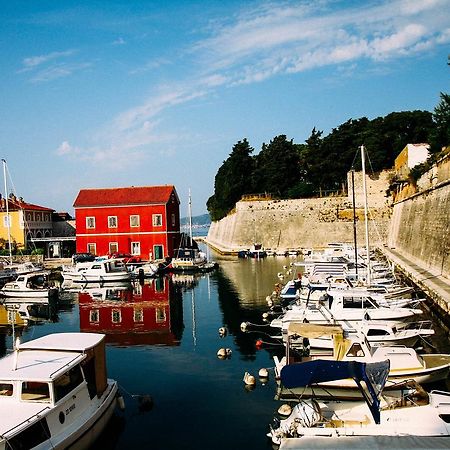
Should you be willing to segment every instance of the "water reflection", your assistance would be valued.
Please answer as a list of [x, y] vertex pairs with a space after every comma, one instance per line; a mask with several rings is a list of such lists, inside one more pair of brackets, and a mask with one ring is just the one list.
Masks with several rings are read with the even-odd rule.
[[83, 288], [78, 294], [80, 331], [85, 332], [100, 332], [106, 334], [106, 343], [122, 346], [145, 345], [154, 345], [177, 346], [181, 341], [183, 330], [183, 315], [181, 295], [167, 276], [154, 279], [146, 279], [144, 283], [135, 283], [124, 286], [113, 285], [105, 286], [91, 286]]

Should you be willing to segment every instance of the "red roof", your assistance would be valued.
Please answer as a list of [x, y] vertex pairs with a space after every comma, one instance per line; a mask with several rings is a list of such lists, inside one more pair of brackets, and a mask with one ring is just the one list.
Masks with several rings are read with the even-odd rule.
[[[51, 212], [55, 211], [53, 209], [33, 204], [24, 201], [20, 199], [14, 198], [9, 198], [8, 201], [8, 209], [11, 211], [21, 210], [28, 211], [34, 211]], [[2, 200], [0, 210], [6, 211], [6, 205], [3, 198]]]
[[80, 191], [74, 203], [73, 207], [100, 206], [107, 206], [139, 204], [165, 204], [169, 202], [172, 192], [174, 192], [178, 202], [179, 202], [174, 185], [165, 185], [163, 186], [131, 187], [108, 188], [96, 189], [84, 189]]

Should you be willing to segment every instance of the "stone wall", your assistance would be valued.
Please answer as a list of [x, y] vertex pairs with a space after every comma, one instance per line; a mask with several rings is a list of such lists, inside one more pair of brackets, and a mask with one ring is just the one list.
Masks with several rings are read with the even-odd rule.
[[450, 246], [450, 180], [447, 180], [425, 191], [416, 194], [395, 204], [393, 208], [393, 214], [389, 232], [388, 246], [417, 263], [430, 270], [435, 271], [450, 279], [450, 264], [449, 260]]
[[[327, 243], [335, 241], [344, 242], [353, 242], [353, 209], [352, 204], [347, 197], [329, 197], [324, 198], [289, 200], [252, 201], [241, 201], [236, 204], [235, 212], [220, 221], [212, 223], [207, 238], [208, 243], [223, 252], [236, 252], [242, 249], [248, 249], [254, 242], [262, 243], [264, 247], [278, 250], [325, 247]], [[369, 232], [373, 243], [385, 243], [390, 214], [389, 207], [370, 209]], [[357, 208], [357, 230], [358, 242], [364, 243], [364, 209]]]

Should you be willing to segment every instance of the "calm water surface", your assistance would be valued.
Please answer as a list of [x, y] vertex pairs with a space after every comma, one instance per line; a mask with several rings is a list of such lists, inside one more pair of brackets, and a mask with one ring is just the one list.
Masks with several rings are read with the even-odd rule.
[[[141, 448], [146, 449], [272, 449], [271, 445], [265, 435], [274, 412], [280, 404], [274, 400], [275, 386], [272, 371], [268, 382], [264, 385], [258, 380], [254, 390], [247, 390], [242, 380], [246, 371], [256, 376], [260, 368], [273, 366], [272, 356], [276, 348], [267, 345], [258, 350], [254, 344], [259, 335], [241, 332], [240, 325], [243, 321], [262, 323], [261, 316], [267, 309], [266, 299], [279, 281], [277, 275], [294, 260], [287, 258], [268, 258], [260, 261], [214, 256], [221, 266], [216, 272], [198, 277], [165, 277], [155, 280], [147, 280], [144, 285], [136, 284], [129, 290], [124, 289], [110, 290], [91, 288], [79, 293], [64, 294], [64, 302], [46, 319], [15, 332], [22, 335], [22, 340], [29, 340], [53, 332], [97, 331], [107, 334], [107, 354], [108, 376], [118, 380], [126, 405], [125, 412], [116, 414], [96, 448], [115, 449]], [[215, 356], [221, 347], [232, 349], [232, 356], [222, 361]], [[3, 353], [12, 347], [12, 336], [3, 334]], [[218, 329], [225, 326], [228, 332], [225, 337], [220, 337]], [[149, 397], [152, 401], [151, 408], [146, 401]], [[448, 343], [448, 336], [439, 341]]]

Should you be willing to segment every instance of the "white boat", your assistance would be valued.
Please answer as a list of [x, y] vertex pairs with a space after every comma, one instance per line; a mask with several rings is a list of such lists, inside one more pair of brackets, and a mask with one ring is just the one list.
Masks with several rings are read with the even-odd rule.
[[[339, 362], [352, 361], [366, 363], [375, 363], [386, 360], [390, 360], [390, 368], [386, 388], [395, 388], [400, 384], [413, 380], [421, 384], [437, 382], [447, 379], [450, 373], [450, 354], [418, 354], [413, 348], [402, 346], [385, 346], [373, 347], [361, 333], [344, 333], [341, 327], [335, 325], [329, 326], [306, 324], [291, 324], [289, 333], [304, 336], [307, 340], [331, 334], [335, 342], [332, 351], [304, 352], [298, 359], [289, 344], [286, 345], [286, 355], [280, 359], [274, 355], [276, 377], [281, 381], [284, 375], [293, 379], [306, 369], [304, 363], [313, 360], [322, 360]], [[336, 381], [325, 382], [314, 387], [316, 395], [327, 395], [331, 390], [336, 396], [349, 399], [358, 397], [360, 393], [356, 390], [352, 379], [340, 379]], [[278, 387], [278, 398], [286, 398], [298, 395], [305, 395], [304, 386], [299, 389], [291, 388], [287, 389], [281, 382]], [[304, 341], [305, 347], [308, 341]]]
[[112, 415], [117, 402], [118, 390], [117, 382], [107, 378], [106, 371], [105, 344], [105, 335], [92, 333], [56, 333], [17, 345], [15, 351], [0, 360], [0, 414], [2, 418], [0, 426], [0, 448], [5, 449], [23, 448], [32, 449], [45, 449], [49, 448], [62, 449], [70, 448], [85, 449], [89, 448], [104, 428]]
[[194, 241], [192, 233], [192, 223], [191, 200], [190, 189], [189, 192], [188, 208], [189, 232], [189, 236], [184, 235], [181, 244], [171, 261], [170, 266], [171, 271], [178, 272], [205, 272], [210, 271], [216, 268], [217, 264], [208, 260], [206, 253], [199, 250], [196, 242]]
[[155, 263], [148, 262], [146, 263], [127, 263], [126, 266], [129, 272], [131, 273], [132, 277], [152, 277], [156, 276], [159, 272], [159, 266]]
[[13, 281], [7, 282], [0, 290], [0, 295], [4, 297], [25, 298], [53, 298], [58, 296], [58, 289], [55, 287], [50, 285], [48, 278], [50, 272], [42, 271], [40, 272], [33, 272], [21, 275], [20, 275]]
[[104, 283], [122, 281], [127, 281], [131, 280], [131, 274], [127, 269], [123, 262], [117, 259], [106, 259], [108, 260], [103, 260], [88, 262], [78, 263], [74, 266], [67, 266], [63, 267], [62, 275], [65, 279], [70, 280], [74, 283]]
[[286, 330], [290, 322], [303, 322], [318, 323], [322, 324], [335, 323], [359, 322], [363, 320], [370, 320], [383, 321], [383, 323], [391, 325], [398, 325], [423, 313], [420, 309], [409, 307], [380, 306], [377, 302], [368, 296], [360, 295], [355, 296], [350, 292], [346, 290], [335, 290], [332, 296], [328, 295], [319, 301], [309, 302], [307, 304], [293, 305], [281, 316], [271, 321], [271, 326]]
[[[301, 399], [294, 407], [288, 418], [274, 422], [268, 435], [274, 444], [279, 445], [290, 437], [292, 445], [287, 448], [307, 448], [309, 438], [314, 438], [318, 448], [345, 448], [336, 443], [342, 438], [346, 439], [347, 448], [367, 448], [362, 437], [387, 436], [391, 437], [393, 447], [396, 437], [415, 436], [448, 438], [440, 442], [443, 446], [429, 448], [448, 448], [450, 432], [450, 392], [432, 390], [429, 394], [419, 386], [405, 390], [401, 396], [393, 395], [388, 391], [383, 390], [385, 372], [379, 377], [379, 373], [385, 371], [383, 365], [376, 365], [374, 371], [363, 375], [358, 364], [345, 365], [338, 367], [329, 366], [326, 361], [320, 361], [317, 365], [313, 363], [306, 371], [307, 375], [298, 383], [304, 386], [313, 384], [319, 380], [337, 379], [341, 376], [351, 376], [355, 385], [365, 392], [363, 401], [339, 401], [330, 396], [324, 401], [314, 399], [308, 400]], [[356, 437], [353, 443], [351, 437]]]

